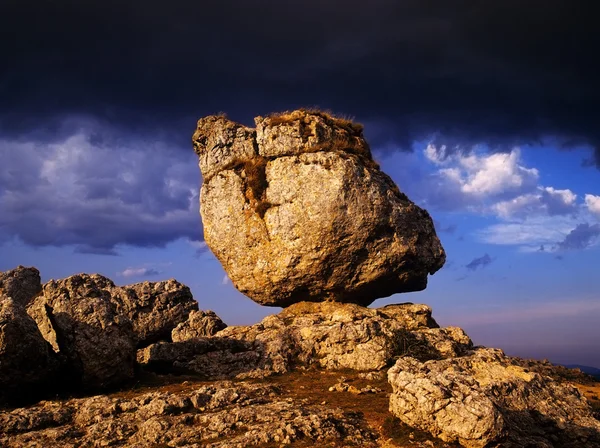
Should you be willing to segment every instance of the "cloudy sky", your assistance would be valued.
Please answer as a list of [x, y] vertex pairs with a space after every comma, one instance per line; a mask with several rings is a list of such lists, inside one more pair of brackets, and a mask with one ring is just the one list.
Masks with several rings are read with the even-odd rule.
[[267, 0], [173, 1], [3, 0], [0, 11], [0, 271], [22, 264], [38, 266], [45, 281], [81, 272], [99, 272], [122, 284], [175, 277], [191, 287], [202, 309], [213, 309], [229, 324], [253, 323], [278, 309], [260, 307], [234, 290], [216, 259], [204, 245], [198, 209], [198, 189], [202, 181], [190, 141], [197, 118], [222, 111], [236, 120], [250, 125], [253, 116], [305, 106], [319, 106], [361, 121], [380, 165], [414, 201], [430, 210], [449, 258], [445, 267], [431, 278], [428, 290], [375, 301], [375, 307], [403, 300], [430, 304], [440, 324], [463, 326], [476, 343], [504, 348], [510, 354], [600, 366], [600, 60], [596, 57], [600, 36], [590, 2], [505, 0], [501, 2], [404, 0], [275, 2]]

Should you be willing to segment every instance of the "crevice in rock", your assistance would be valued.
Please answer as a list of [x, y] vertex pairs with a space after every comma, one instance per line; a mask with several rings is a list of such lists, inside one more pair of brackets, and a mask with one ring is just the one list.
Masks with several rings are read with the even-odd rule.
[[269, 159], [259, 156], [257, 156], [252, 159], [244, 162], [236, 167], [236, 171], [244, 181], [244, 196], [246, 201], [257, 214], [263, 219], [266, 212], [273, 205], [266, 200], [266, 191], [268, 187], [268, 181], [266, 175], [266, 167]]

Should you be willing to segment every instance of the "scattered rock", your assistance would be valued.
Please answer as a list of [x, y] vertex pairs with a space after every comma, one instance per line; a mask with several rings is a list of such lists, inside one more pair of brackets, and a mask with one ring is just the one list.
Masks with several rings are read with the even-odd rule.
[[428, 431], [433, 435], [449, 442], [455, 441], [468, 448], [480, 448], [490, 446], [515, 447], [531, 446], [542, 447], [600, 447], [600, 422], [592, 417], [590, 406], [574, 387], [516, 366], [499, 350], [481, 348], [467, 356], [422, 362], [410, 357], [400, 358], [388, 373], [388, 378], [394, 390], [390, 400], [390, 411], [408, 425]]
[[192, 311], [189, 315], [187, 320], [178, 324], [172, 331], [171, 336], [173, 342], [178, 342], [212, 336], [218, 332], [226, 328], [227, 326], [213, 311], [207, 310], [209, 311]]
[[396, 293], [421, 290], [426, 287], [428, 274], [433, 274], [444, 265], [445, 254], [428, 213], [411, 202], [375, 164], [359, 125], [318, 112], [296, 111], [292, 113], [255, 118], [256, 129], [247, 128], [218, 115], [200, 119], [193, 140], [204, 180], [201, 191], [201, 211], [206, 242], [223, 265], [235, 287], [261, 305], [284, 307], [302, 301], [337, 301], [368, 305], [376, 299]]
[[55, 446], [75, 447], [100, 446], [124, 446], [135, 448], [154, 446], [175, 446], [219, 448], [253, 446], [271, 444], [288, 444], [300, 440], [313, 446], [327, 446], [332, 445], [376, 447], [375, 436], [359, 415], [320, 405], [309, 405], [290, 399], [283, 399], [278, 388], [271, 385], [222, 382], [206, 386], [185, 388], [177, 391], [156, 391], [131, 397], [101, 396], [57, 402], [42, 402], [28, 409], [18, 409], [8, 412], [0, 412], [0, 446], [12, 448]]
[[198, 310], [198, 305], [189, 288], [173, 279], [157, 282], [144, 282], [122, 287], [113, 287], [110, 292], [112, 302], [116, 303], [116, 312], [128, 318], [132, 323], [138, 347], [144, 347], [160, 340], [171, 341], [171, 332], [178, 325], [186, 321], [190, 313]]
[[431, 309], [424, 305], [403, 304], [374, 309], [366, 308], [358, 305], [330, 302], [318, 303], [306, 302], [292, 305], [277, 315], [268, 316], [258, 324], [250, 326], [230, 326], [210, 338], [198, 338], [182, 343], [164, 343], [153, 345], [138, 354], [138, 361], [152, 370], [179, 372], [193, 372], [210, 377], [210, 372], [214, 370], [219, 378], [225, 372], [238, 377], [263, 377], [275, 373], [285, 373], [297, 366], [316, 366], [327, 369], [380, 370], [392, 364], [397, 357], [409, 355], [425, 360], [460, 355], [471, 348], [472, 343], [463, 331], [457, 328], [438, 328], [431, 316]]
[[0, 292], [0, 400], [22, 402], [43, 394], [58, 371], [58, 362], [51, 347], [41, 334], [35, 322], [26, 312], [22, 304]]
[[349, 385], [348, 383], [344, 382], [339, 382], [327, 389], [331, 392], [349, 392], [357, 395], [371, 393], [379, 393], [383, 392], [382, 389], [378, 388], [368, 385], [360, 389], [353, 385]]
[[65, 371], [73, 382], [87, 388], [103, 388], [117, 385], [133, 378], [135, 355], [135, 339], [130, 320], [119, 313], [110, 295], [116, 286], [108, 279], [99, 275], [78, 274], [58, 281], [52, 280], [44, 285], [42, 295], [38, 296], [28, 307], [28, 313], [36, 322], [44, 338], [51, 344], [63, 363]]
[[371, 381], [378, 381], [384, 379], [387, 375], [387, 373], [383, 371], [374, 371], [370, 372], [362, 372], [358, 373], [358, 377], [362, 379], [365, 379]]
[[11, 298], [18, 304], [25, 307], [31, 300], [41, 292], [42, 288], [40, 274], [36, 268], [32, 267], [27, 268], [19, 265], [16, 269], [4, 272], [0, 272], [0, 293]]

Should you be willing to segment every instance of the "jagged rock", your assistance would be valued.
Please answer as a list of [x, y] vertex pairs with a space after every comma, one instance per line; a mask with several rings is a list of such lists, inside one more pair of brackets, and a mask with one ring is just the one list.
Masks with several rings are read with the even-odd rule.
[[227, 448], [276, 444], [289, 444], [298, 440], [313, 446], [356, 446], [375, 447], [375, 435], [367, 426], [361, 416], [321, 405], [312, 405], [280, 396], [280, 390], [272, 385], [222, 382], [200, 387], [179, 387], [177, 391], [155, 391], [134, 396], [117, 397], [99, 396], [62, 402], [42, 402], [30, 408], [0, 413], [0, 446], [11, 448], [62, 446], [68, 447], [125, 446], [132, 448], [145, 448], [151, 446], [184, 446], [190, 448]]
[[57, 372], [58, 364], [51, 347], [41, 334], [35, 322], [26, 312], [24, 307], [17, 301], [12, 298], [0, 293], [0, 399], [11, 401], [26, 400], [42, 392]]
[[17, 268], [9, 271], [0, 272], [0, 294], [10, 297], [17, 303], [23, 306], [27, 305], [33, 298], [41, 292], [42, 288], [40, 274], [36, 268], [32, 267], [27, 268], [19, 265]]
[[133, 329], [139, 348], [161, 340], [170, 340], [172, 331], [177, 325], [186, 321], [190, 313], [198, 310], [198, 305], [188, 287], [171, 278], [170, 280], [158, 282], [144, 282], [122, 287], [111, 287], [111, 299], [116, 305], [116, 312], [130, 319], [133, 325]]
[[192, 311], [189, 315], [187, 320], [177, 325], [173, 330], [171, 334], [171, 338], [173, 342], [180, 342], [193, 339], [212, 336], [228, 326], [212, 311], [208, 310], [209, 311]]
[[135, 355], [135, 341], [131, 321], [117, 312], [117, 307], [110, 298], [115, 286], [109, 279], [99, 275], [78, 274], [58, 281], [52, 280], [44, 285], [42, 295], [38, 296], [28, 307], [28, 313], [33, 317], [45, 338], [59, 355], [74, 383], [91, 388], [114, 386], [133, 378]]
[[156, 343], [137, 351], [137, 363], [147, 370], [159, 373], [192, 374], [208, 379], [223, 379], [246, 373], [245, 377], [266, 377], [258, 368], [261, 363], [261, 353], [254, 349], [252, 345], [242, 341], [216, 337], [210, 338], [195, 338], [190, 340], [170, 343], [164, 342]]
[[541, 447], [600, 447], [600, 422], [594, 419], [588, 404], [575, 388], [517, 366], [500, 350], [480, 348], [468, 356], [422, 362], [410, 357], [400, 358], [388, 373], [388, 378], [394, 390], [390, 398], [390, 411], [401, 420], [409, 425], [425, 430], [446, 441], [455, 441], [468, 448], [479, 448], [491, 446], [514, 447], [532, 446]]
[[260, 323], [250, 326], [230, 326], [210, 338], [189, 340], [184, 343], [156, 344], [138, 353], [138, 362], [154, 370], [180, 372], [194, 372], [209, 377], [213, 371], [220, 377], [227, 374], [240, 377], [263, 377], [275, 373], [284, 373], [299, 365], [313, 365], [328, 369], [380, 370], [392, 364], [397, 357], [411, 355], [424, 360], [461, 355], [472, 346], [470, 339], [460, 328], [437, 328], [437, 323], [431, 318], [431, 309], [424, 305], [405, 304], [391, 305], [377, 309], [366, 308], [355, 304], [303, 302], [290, 306], [277, 315], [268, 316]]
[[434, 273], [444, 265], [445, 255], [428, 213], [411, 202], [375, 164], [359, 125], [318, 112], [296, 111], [292, 113], [255, 119], [256, 129], [247, 128], [218, 115], [200, 119], [193, 140], [204, 180], [201, 191], [201, 211], [206, 242], [223, 265], [236, 288], [260, 304], [285, 307], [300, 301], [333, 301], [357, 303], [366, 306], [378, 298], [401, 292], [421, 290], [426, 287], [427, 275]]
[[587, 374], [576, 368], [568, 368], [564, 366], [552, 364], [549, 360], [540, 360], [526, 359], [514, 357], [510, 357], [511, 363], [512, 363], [530, 371], [538, 373], [544, 376], [549, 376], [558, 381], [565, 381], [583, 384], [595, 383], [596, 381], [592, 376]]

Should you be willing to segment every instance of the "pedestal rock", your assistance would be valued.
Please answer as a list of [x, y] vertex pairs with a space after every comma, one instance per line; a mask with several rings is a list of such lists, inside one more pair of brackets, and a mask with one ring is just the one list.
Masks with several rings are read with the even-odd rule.
[[360, 125], [317, 111], [298, 110], [290, 113], [255, 118], [256, 128], [249, 128], [219, 116], [210, 116], [200, 119], [193, 140], [204, 180], [201, 190], [201, 211], [206, 242], [223, 266], [235, 287], [261, 305], [285, 307], [301, 301], [331, 301], [355, 303], [366, 306], [376, 299], [397, 293], [422, 290], [426, 287], [428, 274], [433, 274], [444, 265], [445, 255], [429, 214], [408, 199], [374, 161]]

